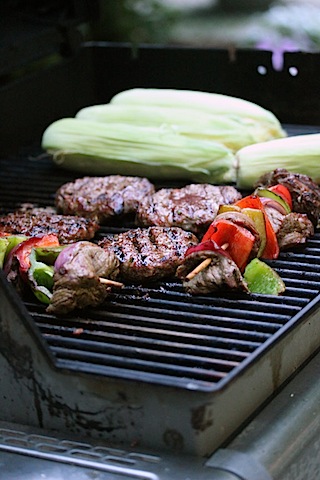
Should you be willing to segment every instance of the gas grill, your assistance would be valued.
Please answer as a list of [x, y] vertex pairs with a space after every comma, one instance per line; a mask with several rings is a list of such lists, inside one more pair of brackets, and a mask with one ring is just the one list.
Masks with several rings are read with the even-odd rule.
[[[44, 307], [31, 297], [21, 299], [0, 271], [0, 452], [1, 478], [8, 480], [20, 478], [135, 479], [223, 480], [318, 479], [320, 468], [320, 389], [318, 385], [320, 333], [320, 235], [318, 231], [304, 247], [281, 253], [278, 260], [270, 263], [280, 274], [287, 287], [284, 295], [277, 297], [224, 292], [218, 295], [192, 297], [184, 292], [179, 282], [174, 279], [146, 286], [128, 285], [111, 295], [100, 307], [62, 317], [49, 316]], [[84, 105], [107, 102], [118, 91], [137, 86], [167, 87], [215, 91], [248, 99], [274, 111], [290, 134], [318, 132], [320, 123], [316, 79], [320, 69], [317, 54], [285, 54], [283, 71], [272, 70], [272, 52], [236, 51], [150, 46], [135, 47], [99, 42], [80, 43], [70, 56], [8, 82], [0, 90], [0, 110], [16, 121], [1, 124], [0, 214], [11, 211], [20, 204], [28, 202], [43, 206], [53, 205], [56, 188], [79, 175], [58, 169], [40, 149], [41, 134], [49, 123], [58, 118], [72, 115]], [[125, 230], [133, 225], [123, 223], [101, 228], [97, 238]]]

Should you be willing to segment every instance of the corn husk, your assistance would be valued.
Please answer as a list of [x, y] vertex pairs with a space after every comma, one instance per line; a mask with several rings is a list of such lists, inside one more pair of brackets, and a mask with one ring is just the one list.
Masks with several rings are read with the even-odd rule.
[[235, 157], [231, 150], [220, 143], [211, 141], [192, 138], [177, 133], [174, 129], [165, 127], [145, 127], [116, 123], [107, 124], [74, 118], [64, 118], [52, 123], [45, 131], [42, 138], [42, 148], [53, 156], [53, 161], [62, 168], [93, 175], [105, 175], [116, 174], [146, 176], [151, 179], [164, 180], [170, 180], [177, 179], [211, 183], [229, 183], [235, 181]]
[[181, 108], [156, 106], [109, 104], [95, 105], [89, 106], [82, 109], [76, 114], [76, 118], [110, 124], [111, 123], [125, 123], [129, 125], [159, 127], [171, 129], [182, 135], [201, 140], [209, 140], [223, 144], [235, 152], [244, 146], [273, 139], [274, 136], [270, 128], [263, 123], [254, 120], [250, 118], [245, 118], [235, 115], [231, 117], [226, 115], [211, 114], [210, 112], [188, 108]]
[[293, 173], [298, 173], [307, 175], [312, 178], [315, 182], [320, 183], [320, 133], [298, 135], [280, 139], [276, 139], [271, 141], [244, 147], [236, 153], [236, 168], [237, 184], [239, 188], [251, 188], [262, 175], [277, 168], [284, 168]]

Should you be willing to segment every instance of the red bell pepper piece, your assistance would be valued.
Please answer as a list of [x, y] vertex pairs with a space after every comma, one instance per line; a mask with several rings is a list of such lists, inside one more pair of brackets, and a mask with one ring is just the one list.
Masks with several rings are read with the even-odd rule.
[[246, 266], [252, 250], [255, 241], [255, 237], [250, 231], [245, 228], [235, 224], [231, 221], [227, 220], [219, 220], [217, 223], [213, 222], [204, 236], [201, 243], [205, 241], [210, 240], [214, 242], [227, 252], [238, 267], [243, 272], [245, 267]]
[[278, 184], [267, 188], [269, 190], [275, 193], [281, 197], [284, 201], [286, 201], [292, 211], [292, 209], [293, 206], [291, 193], [289, 190], [286, 186], [281, 184]]
[[242, 208], [250, 208], [257, 209], [261, 210], [264, 214], [265, 223], [266, 231], [266, 245], [261, 255], [261, 258], [268, 259], [276, 259], [279, 255], [280, 251], [276, 235], [271, 223], [265, 210], [262, 202], [260, 198], [256, 195], [251, 195], [244, 197], [234, 204]]
[[16, 258], [18, 262], [19, 268], [19, 272], [24, 279], [25, 279], [29, 268], [31, 264], [30, 261], [30, 254], [33, 248], [38, 247], [47, 247], [60, 246], [58, 237], [54, 234], [49, 234], [47, 235], [31, 237], [14, 247], [10, 252], [6, 261], [4, 268], [5, 273], [8, 274], [11, 270], [13, 259]]

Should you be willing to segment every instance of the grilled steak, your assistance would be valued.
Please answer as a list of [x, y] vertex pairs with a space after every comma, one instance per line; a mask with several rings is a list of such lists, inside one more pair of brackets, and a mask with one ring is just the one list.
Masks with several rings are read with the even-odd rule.
[[116, 216], [129, 214], [135, 212], [140, 201], [147, 195], [152, 194], [155, 190], [154, 186], [145, 178], [116, 175], [101, 177], [86, 177], [77, 179], [73, 182], [69, 182], [61, 186], [56, 193], [55, 203], [58, 210], [65, 214], [79, 215], [96, 219], [100, 223], [104, 223]]
[[[182, 280], [185, 291], [191, 294], [207, 294], [225, 288], [227, 289], [248, 291], [246, 283], [243, 278], [239, 269], [235, 263], [231, 259], [224, 255], [217, 252], [202, 250], [203, 251], [193, 253], [187, 256], [182, 264], [178, 268], [175, 275]], [[187, 276], [206, 259], [211, 259], [210, 264], [204, 268], [189, 280]]]
[[89, 240], [93, 238], [99, 227], [97, 222], [87, 218], [75, 216], [58, 214], [51, 208], [23, 208], [5, 215], [0, 216], [0, 232], [5, 232], [11, 234], [22, 234], [28, 236], [38, 236], [53, 233], [58, 236], [60, 243], [69, 243], [81, 240]]
[[257, 186], [262, 186], [266, 187], [278, 184], [284, 184], [289, 190], [291, 192], [293, 204], [293, 211], [306, 214], [312, 222], [314, 226], [317, 226], [319, 220], [320, 210], [320, 188], [311, 178], [306, 175], [295, 173], [291, 173], [284, 169], [280, 168], [262, 176], [257, 183]]
[[136, 283], [144, 283], [161, 279], [167, 277], [174, 276], [177, 267], [182, 263], [187, 248], [198, 243], [198, 241], [194, 234], [185, 231], [177, 227], [152, 227], [144, 229], [140, 228], [130, 230], [126, 232], [106, 237], [98, 243], [107, 253], [114, 252], [117, 257], [120, 261], [120, 280]]
[[191, 184], [181, 188], [164, 188], [159, 190], [153, 194], [145, 197], [141, 202], [137, 211], [136, 221], [138, 225], [145, 226], [177, 226], [199, 235], [203, 234], [217, 214], [220, 205], [233, 203], [241, 198], [241, 194], [232, 186], [215, 186], [208, 184]]
[[119, 271], [119, 261], [112, 251], [107, 252], [98, 246], [90, 242], [82, 241], [74, 244], [65, 248], [59, 256], [55, 265], [54, 283], [53, 294], [50, 304], [47, 308], [47, 312], [55, 314], [65, 314], [77, 308], [84, 308], [87, 306], [96, 306], [102, 303], [108, 295], [110, 288], [100, 281], [100, 278], [116, 279]]

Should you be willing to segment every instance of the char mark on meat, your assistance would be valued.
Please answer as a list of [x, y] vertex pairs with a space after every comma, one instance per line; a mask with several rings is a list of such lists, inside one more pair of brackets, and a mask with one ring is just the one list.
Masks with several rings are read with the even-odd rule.
[[178, 266], [183, 262], [186, 250], [192, 245], [196, 245], [198, 241], [195, 235], [177, 227], [150, 227], [145, 229], [141, 228], [132, 229], [126, 232], [106, 237], [98, 243], [107, 252], [113, 251], [120, 262], [120, 280], [125, 282], [140, 283], [144, 283], [174, 276]]
[[151, 195], [146, 196], [140, 203], [137, 211], [136, 220], [137, 225], [144, 226], [176, 226], [192, 232], [198, 235], [202, 235], [216, 216], [220, 205], [225, 204], [232, 204], [241, 198], [241, 194], [232, 186], [216, 186], [209, 184], [191, 184], [181, 188], [163, 188]]
[[40, 236], [50, 234], [56, 234], [59, 239], [60, 243], [64, 244], [84, 240], [89, 240], [94, 237], [99, 227], [97, 222], [87, 218], [75, 216], [58, 214], [51, 208], [29, 208], [23, 207], [23, 209], [0, 216], [0, 231], [14, 235], [21, 234], [28, 236]]
[[154, 186], [147, 178], [129, 176], [113, 175], [102, 177], [83, 177], [67, 183], [61, 186], [56, 193], [55, 203], [58, 210], [65, 214], [79, 215], [96, 219], [101, 224], [107, 223], [112, 218], [124, 215], [135, 214], [139, 203], [146, 195], [152, 194], [155, 190]]
[[110, 280], [115, 280], [119, 272], [119, 261], [112, 251], [108, 252], [91, 242], [83, 241], [74, 244], [65, 248], [73, 250], [68, 255], [66, 259], [55, 271], [53, 293], [50, 304], [47, 308], [48, 313], [59, 315], [68, 313], [75, 309], [82, 309], [88, 306], [94, 307], [102, 303], [107, 298], [110, 288], [100, 281], [100, 278], [106, 278]]
[[[178, 268], [176, 272], [177, 277], [182, 281], [184, 289], [187, 293], [194, 295], [203, 295], [226, 289], [227, 291], [234, 290], [238, 290], [248, 292], [247, 286], [238, 267], [231, 259], [224, 255], [217, 252], [209, 251], [195, 252], [187, 256], [182, 264]], [[211, 259], [210, 264], [204, 268], [192, 278], [188, 279], [188, 275], [206, 259]]]
[[317, 226], [319, 220], [320, 210], [320, 187], [311, 178], [306, 175], [296, 173], [292, 173], [283, 168], [279, 168], [262, 176], [257, 183], [257, 186], [267, 187], [278, 184], [284, 184], [289, 190], [291, 192], [293, 204], [293, 211], [300, 213], [306, 214], [312, 222], [315, 227]]

